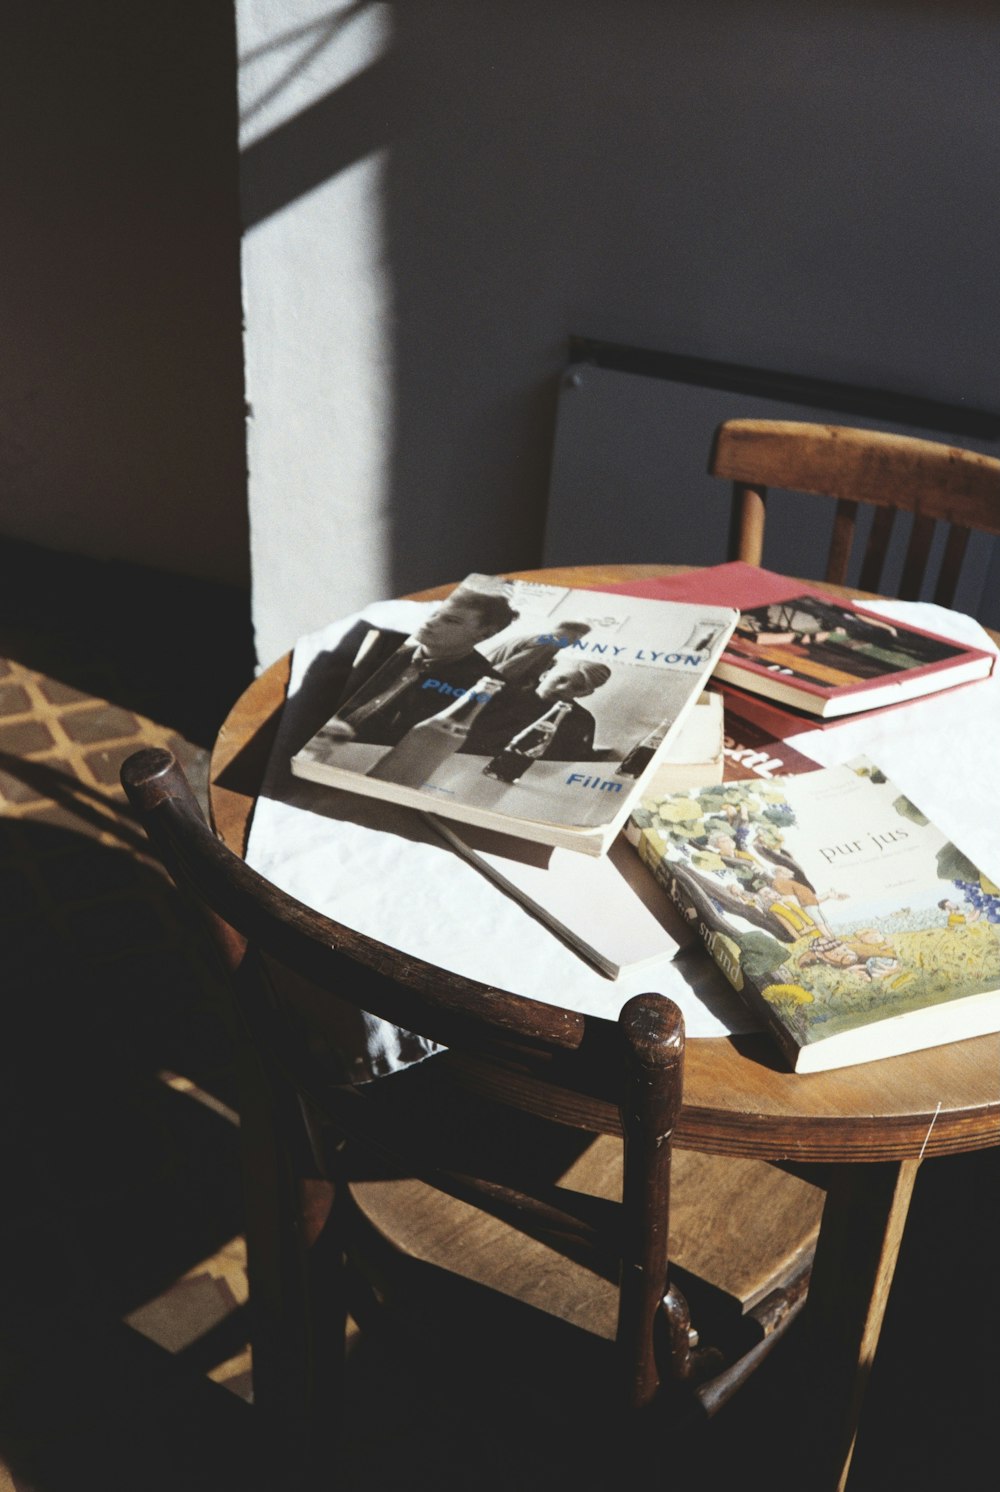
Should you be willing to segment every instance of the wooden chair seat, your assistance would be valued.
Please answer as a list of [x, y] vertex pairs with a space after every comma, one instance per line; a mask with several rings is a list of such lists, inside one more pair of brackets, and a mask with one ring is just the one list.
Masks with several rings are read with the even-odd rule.
[[[772, 1331], [776, 1316], [764, 1305], [777, 1289], [785, 1292], [788, 1301], [798, 1303], [816, 1244], [825, 1194], [820, 1187], [761, 1162], [674, 1150], [672, 1179], [674, 1191], [669, 1230], [671, 1265], [684, 1276], [687, 1293], [696, 1280], [718, 1293], [717, 1314], [746, 1317], [756, 1308], [762, 1335]], [[614, 1342], [618, 1324], [618, 1284], [506, 1220], [408, 1176], [355, 1179], [350, 1190], [359, 1214], [387, 1245], [416, 1262], [456, 1273], [467, 1281], [552, 1315], [608, 1342]], [[556, 1182], [588, 1195], [618, 1203], [622, 1184], [622, 1142], [608, 1135], [592, 1139]]]
[[[581, 1239], [510, 1203], [502, 1189], [513, 1184], [554, 1209], [582, 1207], [582, 1217], [599, 1231], [613, 1222], [623, 1195], [623, 1144], [620, 1137], [567, 1127], [536, 1112], [518, 1112], [467, 1090], [468, 1070], [451, 1052], [369, 1089], [365, 1100], [383, 1112], [367, 1127], [393, 1137], [404, 1129], [415, 1156], [431, 1156], [454, 1177], [483, 1177], [498, 1190], [492, 1197], [480, 1190], [462, 1196], [428, 1183], [364, 1144], [343, 1151], [356, 1223], [375, 1233], [388, 1256], [453, 1274], [470, 1283], [539, 1310], [611, 1343], [617, 1337], [619, 1304], [618, 1250], [584, 1246]], [[826, 1194], [819, 1183], [765, 1162], [674, 1149], [668, 1246], [671, 1266], [699, 1323], [708, 1320], [716, 1337], [726, 1338], [730, 1357], [785, 1324], [803, 1302]]]

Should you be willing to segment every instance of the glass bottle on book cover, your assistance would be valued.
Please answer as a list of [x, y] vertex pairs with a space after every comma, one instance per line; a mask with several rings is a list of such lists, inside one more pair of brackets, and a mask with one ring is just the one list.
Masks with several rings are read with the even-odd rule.
[[407, 786], [418, 787], [429, 780], [437, 769], [465, 743], [471, 725], [486, 705], [504, 686], [504, 680], [484, 675], [442, 711], [416, 724], [367, 772], [367, 776]]
[[632, 746], [616, 770], [616, 775], [626, 776], [634, 778], [639, 777], [649, 764], [654, 754], [663, 743], [667, 729], [667, 724], [662, 724]]
[[545, 755], [559, 726], [571, 707], [570, 701], [560, 701], [552, 706], [543, 716], [514, 736], [501, 751], [482, 768], [483, 774], [509, 784], [517, 782], [532, 763]]

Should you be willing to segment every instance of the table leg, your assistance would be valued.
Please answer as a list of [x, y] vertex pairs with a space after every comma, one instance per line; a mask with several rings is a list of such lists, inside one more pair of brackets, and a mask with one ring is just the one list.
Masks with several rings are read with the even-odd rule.
[[805, 1315], [813, 1370], [807, 1376], [806, 1453], [815, 1468], [814, 1488], [842, 1492], [846, 1485], [862, 1403], [875, 1355], [919, 1161], [842, 1164], [832, 1168]]

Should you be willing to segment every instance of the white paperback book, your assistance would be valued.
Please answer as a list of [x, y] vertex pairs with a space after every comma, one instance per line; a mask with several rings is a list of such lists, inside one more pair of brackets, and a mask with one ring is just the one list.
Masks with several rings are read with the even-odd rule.
[[699, 698], [739, 616], [735, 609], [633, 597], [473, 574], [409, 635], [373, 630], [355, 661], [355, 675], [327, 721], [291, 758], [295, 776], [530, 840], [596, 856], [606, 853]]

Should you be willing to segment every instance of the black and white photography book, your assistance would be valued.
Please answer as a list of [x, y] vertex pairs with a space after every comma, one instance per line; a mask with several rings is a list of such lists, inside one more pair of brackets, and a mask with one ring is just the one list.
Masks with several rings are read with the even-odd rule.
[[409, 635], [372, 628], [358, 650], [348, 687], [328, 722], [291, 758], [292, 772], [299, 777], [543, 843], [598, 855], [606, 851], [701, 693], [740, 615], [733, 608], [648, 599], [472, 574]]

